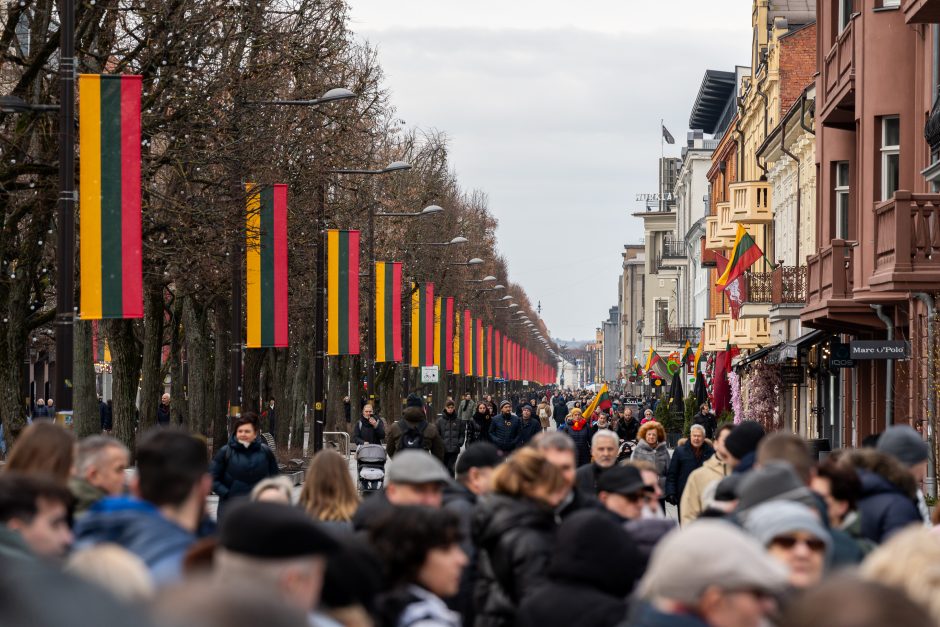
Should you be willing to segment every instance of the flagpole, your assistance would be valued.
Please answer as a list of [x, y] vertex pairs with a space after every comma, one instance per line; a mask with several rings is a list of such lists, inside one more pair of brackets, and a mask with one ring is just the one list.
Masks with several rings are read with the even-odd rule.
[[664, 177], [664, 119], [661, 117], [661, 129], [660, 133], [661, 147], [661, 159], [659, 163], [659, 211], [663, 212], [663, 193], [664, 185], [663, 181]]

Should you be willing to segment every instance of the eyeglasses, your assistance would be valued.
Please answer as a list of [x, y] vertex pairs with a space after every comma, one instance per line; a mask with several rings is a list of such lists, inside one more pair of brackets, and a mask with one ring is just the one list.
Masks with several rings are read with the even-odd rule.
[[822, 553], [827, 546], [823, 540], [816, 538], [801, 538], [793, 536], [777, 536], [771, 542], [771, 544], [786, 550], [791, 550], [799, 543], [804, 544], [807, 548], [816, 553]]

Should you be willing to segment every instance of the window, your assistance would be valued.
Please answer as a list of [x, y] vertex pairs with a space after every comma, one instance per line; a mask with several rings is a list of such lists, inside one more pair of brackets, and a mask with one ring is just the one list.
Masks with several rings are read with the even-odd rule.
[[854, 12], [854, 0], [837, 0], [838, 4], [838, 25], [840, 34], [848, 25]]
[[892, 198], [899, 185], [899, 140], [900, 133], [899, 124], [899, 116], [883, 117], [881, 123], [881, 200], [887, 200]]
[[835, 230], [834, 237], [840, 239], [848, 239], [849, 235], [849, 161], [835, 162]]
[[882, 8], [896, 8], [900, 6], [900, 0], [882, 0], [881, 5]]
[[663, 335], [668, 329], [668, 300], [657, 300], [655, 303], [656, 331], [657, 335]]

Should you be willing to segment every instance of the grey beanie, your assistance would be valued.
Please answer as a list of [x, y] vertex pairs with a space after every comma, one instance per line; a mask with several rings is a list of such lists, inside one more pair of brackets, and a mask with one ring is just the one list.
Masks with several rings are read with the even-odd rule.
[[807, 506], [797, 502], [782, 500], [775, 500], [757, 506], [747, 513], [744, 523], [745, 530], [758, 540], [765, 547], [769, 546], [775, 537], [791, 532], [800, 531], [808, 533], [821, 540], [826, 544], [827, 555], [832, 551], [832, 539], [830, 534], [821, 523], [817, 514]]
[[907, 466], [913, 466], [927, 460], [929, 455], [929, 447], [920, 434], [908, 425], [896, 425], [887, 428], [879, 438], [876, 450], [891, 456]]
[[499, 407], [500, 411], [504, 406], [512, 406], [511, 402], [508, 400], [504, 400], [500, 403]]

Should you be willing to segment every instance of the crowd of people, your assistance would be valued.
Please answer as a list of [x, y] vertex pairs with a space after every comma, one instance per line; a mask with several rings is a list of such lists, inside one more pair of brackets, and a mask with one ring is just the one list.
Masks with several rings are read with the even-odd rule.
[[248, 413], [233, 422], [230, 439], [210, 458], [206, 440], [170, 426], [143, 433], [134, 452], [106, 434], [81, 439], [49, 421], [35, 421], [16, 440], [0, 474], [0, 621], [6, 625], [142, 625], [224, 627], [262, 624], [367, 627], [550, 626], [707, 627], [940, 625], [939, 533], [935, 533], [922, 487], [930, 454], [922, 433], [906, 425], [891, 426], [865, 448], [836, 451], [818, 461], [802, 438], [785, 432], [767, 433], [757, 422], [718, 424], [706, 404], [674, 448], [646, 404], [614, 395], [609, 406], [593, 410], [589, 394], [546, 391], [497, 401], [468, 394], [446, 402], [437, 416], [418, 395], [409, 396], [401, 419], [387, 425], [367, 403], [353, 429], [357, 445], [384, 444], [389, 456], [382, 489], [364, 498], [359, 494], [347, 458], [329, 448], [311, 457], [300, 488], [284, 476], [263, 434], [273, 419]]

